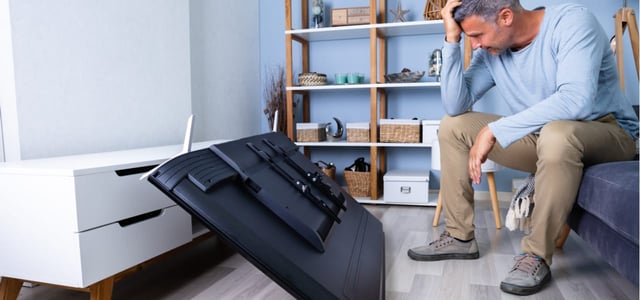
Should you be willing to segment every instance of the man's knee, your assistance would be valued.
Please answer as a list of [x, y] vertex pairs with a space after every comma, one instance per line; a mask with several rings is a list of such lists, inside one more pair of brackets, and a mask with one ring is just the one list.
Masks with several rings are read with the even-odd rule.
[[446, 136], [450, 136], [455, 134], [455, 132], [459, 132], [462, 128], [467, 128], [468, 122], [468, 114], [466, 113], [461, 115], [453, 116], [445, 115], [441, 120], [438, 131], [438, 136], [441, 137]]
[[548, 123], [542, 127], [538, 140], [537, 147], [538, 156], [541, 158], [550, 159], [561, 159], [571, 153], [579, 154], [581, 147], [581, 141], [575, 136], [576, 125], [576, 121], [553, 121]]

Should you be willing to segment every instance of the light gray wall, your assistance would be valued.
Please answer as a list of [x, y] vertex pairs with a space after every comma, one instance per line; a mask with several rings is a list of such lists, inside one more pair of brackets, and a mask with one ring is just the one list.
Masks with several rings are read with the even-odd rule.
[[234, 139], [259, 133], [261, 129], [260, 74], [259, 13], [259, 1], [243, 0], [238, 1], [228, 0], [221, 1], [199, 0], [191, 0], [191, 63], [193, 107], [197, 122], [194, 132], [196, 140], [221, 139]]
[[189, 17], [188, 2], [176, 0], [53, 1], [21, 0], [9, 1], [15, 72], [15, 79], [17, 124], [10, 127], [19, 131], [19, 140], [8, 141], [7, 148], [19, 147], [21, 159], [115, 150], [172, 143], [179, 143], [184, 131], [185, 121], [191, 111], [189, 37]]
[[[15, 111], [15, 89], [12, 45], [9, 6], [8, 0], [0, 0], [0, 49], [3, 49], [0, 52], [0, 155], [0, 161], [5, 161], [6, 153], [4, 144], [10, 138], [4, 138], [4, 129], [8, 125], [3, 125], [2, 118], [7, 123], [15, 124], [14, 118], [10, 111]], [[17, 132], [17, 130], [10, 130], [9, 133]], [[14, 151], [19, 152], [19, 150], [14, 147]]]
[[258, 3], [254, 1], [114, 0], [107, 1], [71, 0], [64, 1], [0, 0], [0, 90], [0, 110], [2, 118], [6, 160], [14, 160], [107, 151], [181, 143], [187, 118], [192, 112], [196, 115], [194, 140], [234, 138], [260, 132], [258, 18]]

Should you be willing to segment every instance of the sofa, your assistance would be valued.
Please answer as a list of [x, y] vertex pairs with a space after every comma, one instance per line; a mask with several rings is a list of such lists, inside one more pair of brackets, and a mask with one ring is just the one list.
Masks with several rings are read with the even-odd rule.
[[576, 202], [568, 220], [569, 227], [591, 246], [593, 250], [622, 275], [638, 286], [639, 246], [639, 164], [637, 160], [628, 161], [603, 163], [591, 166], [585, 169]]

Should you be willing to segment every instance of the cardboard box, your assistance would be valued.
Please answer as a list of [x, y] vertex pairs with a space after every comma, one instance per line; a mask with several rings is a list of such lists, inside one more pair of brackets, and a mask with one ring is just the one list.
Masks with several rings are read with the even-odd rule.
[[347, 142], [370, 142], [370, 123], [346, 123], [347, 133]]
[[351, 25], [370, 24], [370, 11], [369, 7], [351, 7], [349, 8], [340, 8], [332, 9], [331, 14], [331, 26], [342, 26]]
[[384, 197], [385, 203], [418, 203], [423, 204], [428, 202], [429, 186], [429, 171], [390, 170], [383, 176], [384, 186]]
[[380, 142], [387, 143], [420, 143], [420, 132], [421, 126], [420, 120], [406, 119], [380, 119]]
[[439, 139], [437, 135], [440, 122], [439, 120], [422, 120], [422, 143], [432, 145], [435, 140]]

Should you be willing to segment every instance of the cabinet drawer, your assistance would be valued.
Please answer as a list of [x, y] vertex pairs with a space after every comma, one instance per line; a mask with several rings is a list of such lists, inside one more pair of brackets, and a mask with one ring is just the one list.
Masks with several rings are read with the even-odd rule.
[[126, 220], [77, 234], [79, 239], [82, 274], [81, 286], [86, 286], [131, 267], [191, 241], [192, 237], [190, 215], [178, 206], [171, 206], [137, 219]]
[[75, 192], [75, 204], [77, 212], [78, 222], [77, 233], [93, 228], [166, 207], [176, 205], [173, 201], [145, 180], [139, 180], [141, 173], [124, 174], [113, 171], [76, 176], [74, 180]]

